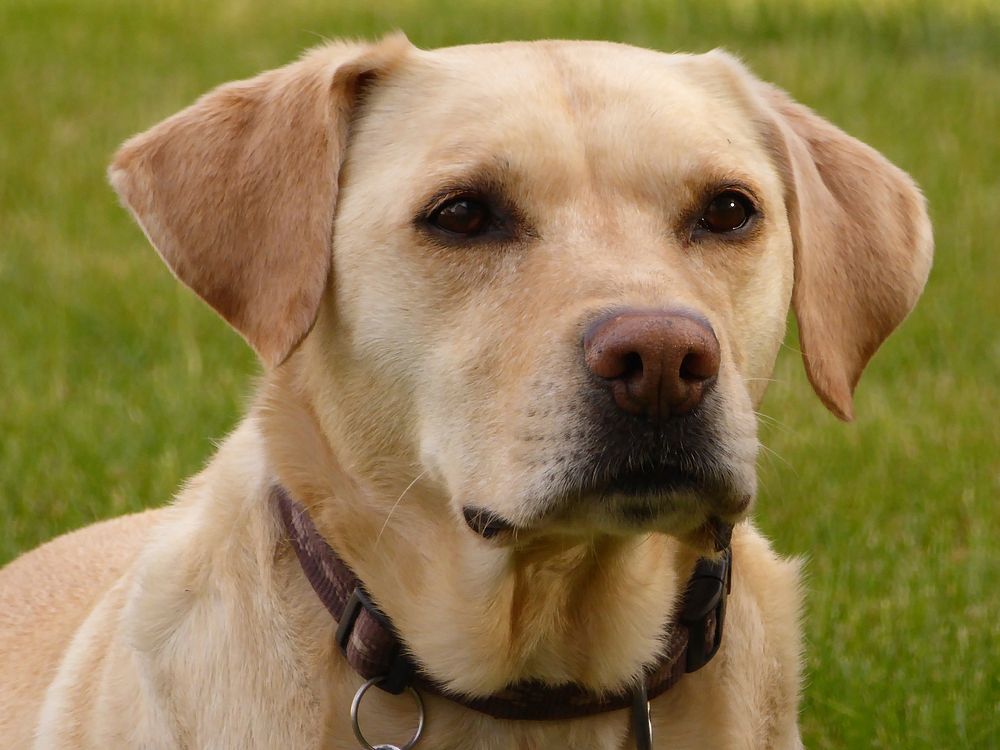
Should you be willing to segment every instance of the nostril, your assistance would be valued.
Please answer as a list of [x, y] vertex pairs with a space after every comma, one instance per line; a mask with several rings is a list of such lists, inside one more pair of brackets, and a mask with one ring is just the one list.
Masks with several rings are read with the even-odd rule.
[[627, 379], [637, 378], [642, 376], [644, 367], [641, 355], [637, 352], [629, 352], [623, 357], [622, 364], [623, 371], [620, 377]]
[[683, 359], [680, 366], [679, 373], [682, 380], [689, 381], [703, 381], [709, 379], [717, 374], [717, 368], [715, 365], [715, 358], [708, 356], [702, 352], [698, 351], [690, 351]]

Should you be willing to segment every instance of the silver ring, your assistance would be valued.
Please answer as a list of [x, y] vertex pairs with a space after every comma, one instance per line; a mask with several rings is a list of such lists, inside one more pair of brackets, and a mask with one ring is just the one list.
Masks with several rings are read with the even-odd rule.
[[652, 750], [653, 746], [652, 739], [652, 726], [650, 708], [644, 674], [642, 675], [638, 684], [633, 693], [632, 714], [632, 730], [634, 734], [637, 750]]
[[[373, 746], [364, 735], [359, 725], [359, 707], [366, 692], [374, 685], [383, 679], [383, 675], [370, 679], [360, 687], [356, 693], [352, 702], [350, 712], [354, 734], [361, 746], [367, 750], [379, 750], [379, 748], [394, 747], [385, 745]], [[413, 687], [408, 687], [407, 691], [412, 695], [416, 703], [418, 711], [418, 724], [413, 736], [406, 744], [398, 750], [410, 750], [416, 745], [423, 731], [425, 718], [425, 712], [422, 700], [418, 692]]]

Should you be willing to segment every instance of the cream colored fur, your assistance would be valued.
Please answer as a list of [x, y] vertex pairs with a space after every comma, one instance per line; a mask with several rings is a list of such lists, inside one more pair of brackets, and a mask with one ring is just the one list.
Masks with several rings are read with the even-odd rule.
[[[553, 42], [416, 50], [398, 35], [375, 45], [332, 44], [290, 66], [223, 88], [123, 146], [110, 172], [113, 184], [172, 270], [245, 336], [267, 366], [254, 406], [211, 461], [166, 509], [101, 524], [45, 545], [0, 571], [0, 737], [11, 748], [354, 748], [347, 708], [360, 682], [333, 647], [334, 624], [306, 581], [267, 498], [275, 480], [305, 504], [322, 533], [360, 576], [426, 670], [458, 691], [490, 693], [517, 679], [574, 680], [597, 690], [620, 689], [657, 652], [658, 638], [704, 545], [705, 505], [698, 499], [628, 534], [591, 503], [545, 516], [546, 468], [560, 460], [587, 426], [580, 408], [580, 325], [614, 306], [693, 308], [711, 322], [722, 349], [718, 458], [752, 495], [757, 444], [754, 418], [794, 301], [811, 382], [833, 412], [849, 417], [852, 391], [868, 358], [914, 304], [930, 267], [931, 241], [923, 200], [909, 178], [872, 151], [756, 79], [725, 53], [671, 56], [608, 43]], [[723, 647], [714, 661], [651, 704], [657, 748], [796, 748], [800, 667], [798, 567], [779, 558], [745, 517], [733, 532], [735, 574]], [[565, 722], [499, 722], [427, 695], [428, 725], [419, 749], [631, 748], [624, 712]], [[516, 202], [532, 230], [501, 246], [445, 247], [419, 227], [419, 212], [440, 188], [483, 179]], [[709, 192], [738, 181], [754, 193], [762, 218], [739, 241], [691, 237], [691, 212]], [[364, 707], [364, 729], [373, 741], [403, 743], [416, 719], [409, 701], [373, 692]], [[486, 542], [467, 528], [460, 511], [471, 500], [524, 526], [516, 538]]]

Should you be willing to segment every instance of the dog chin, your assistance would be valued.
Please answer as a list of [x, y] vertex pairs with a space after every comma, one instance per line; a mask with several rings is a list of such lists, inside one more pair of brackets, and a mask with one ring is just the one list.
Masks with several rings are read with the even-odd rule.
[[711, 551], [725, 546], [727, 530], [745, 516], [752, 499], [751, 493], [701, 493], [694, 490], [673, 490], [646, 494], [611, 492], [555, 497], [534, 505], [545, 509], [529, 518], [512, 521], [495, 512], [475, 506], [467, 506], [462, 510], [467, 525], [483, 538], [499, 544], [518, 544], [547, 537], [577, 537], [584, 539], [600, 536], [633, 536], [651, 533], [660, 533], [675, 537], [701, 551]]
[[750, 502], [750, 496], [703, 494], [692, 490], [641, 495], [613, 493], [585, 499], [578, 507], [560, 515], [552, 524], [568, 533], [576, 532], [585, 535], [603, 534], [625, 536], [653, 533], [660, 533], [676, 537], [697, 547], [710, 546], [716, 544], [717, 530], [727, 528], [744, 516]]

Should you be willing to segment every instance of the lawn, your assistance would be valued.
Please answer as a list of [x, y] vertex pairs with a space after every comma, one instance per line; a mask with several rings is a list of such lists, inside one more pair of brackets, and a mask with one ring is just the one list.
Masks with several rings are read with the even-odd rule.
[[1000, 748], [1000, 566], [996, 547], [1000, 534], [1000, 261], [1000, 6], [986, 0], [770, 3], [765, 10], [746, 0], [655, 0], [619, 3], [594, 0], [387, 2], [205, 0], [198, 2], [3, 0], [0, 13], [0, 395], [0, 564], [58, 533], [95, 520], [166, 502], [180, 482], [210, 457], [214, 442], [234, 425], [252, 388], [257, 365], [239, 337], [175, 282], [116, 201], [103, 176], [117, 143], [180, 108], [217, 83], [277, 66], [325, 37], [377, 35], [401, 27], [420, 47], [513, 38], [606, 38], [669, 50], [703, 51], [721, 45], [913, 174], [928, 195], [937, 236], [936, 263], [924, 300], [875, 359], [858, 390], [856, 423], [844, 426], [824, 411], [804, 380], [792, 330], [763, 409], [764, 456], [757, 519], [782, 553], [807, 557], [807, 683], [801, 723], [811, 748]]

